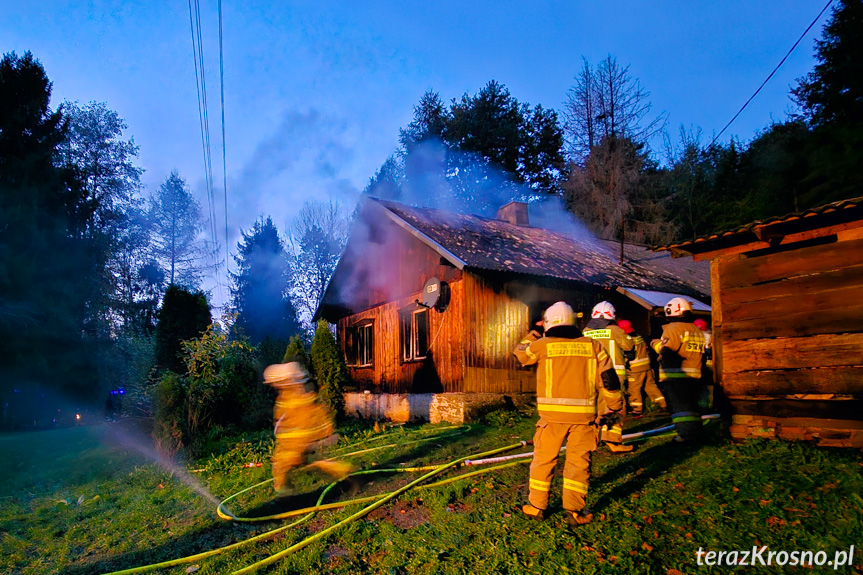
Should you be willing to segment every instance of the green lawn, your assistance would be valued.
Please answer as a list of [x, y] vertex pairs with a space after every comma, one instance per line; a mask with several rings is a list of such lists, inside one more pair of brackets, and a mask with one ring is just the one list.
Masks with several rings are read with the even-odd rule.
[[[863, 546], [863, 456], [860, 452], [770, 441], [729, 442], [717, 424], [709, 440], [701, 447], [682, 447], [665, 438], [648, 440], [629, 455], [612, 455], [602, 449], [595, 455], [589, 503], [599, 520], [571, 532], [559, 512], [543, 523], [526, 521], [517, 510], [526, 497], [527, 464], [518, 465], [438, 487], [411, 490], [362, 518], [258, 572], [263, 573], [661, 573], [726, 573], [729, 567], [696, 566], [696, 550], [742, 550], [765, 544], [772, 550], [825, 550], [830, 558], [851, 545]], [[295, 520], [242, 523], [220, 521], [214, 511], [217, 501], [269, 477], [270, 440], [265, 432], [220, 442], [211, 457], [183, 464], [156, 463], [143, 435], [136, 434], [131, 422], [0, 436], [0, 450], [6, 461], [0, 468], [0, 573], [85, 575], [136, 567], [223, 547]], [[395, 427], [378, 431], [356, 423], [347, 428], [335, 454], [395, 443], [400, 445], [350, 457], [359, 469], [436, 464], [531, 438], [534, 418], [496, 412], [483, 423], [456, 435], [444, 426]], [[158, 573], [231, 573], [330, 527], [363, 507], [355, 504], [345, 509], [321, 512], [299, 526], [266, 540]], [[249, 492], [228, 505], [236, 515], [268, 515], [313, 504], [327, 482], [312, 473], [299, 472], [293, 480], [295, 495], [274, 501], [269, 484]], [[358, 476], [354, 485], [341, 484], [326, 501], [387, 493], [419, 477], [422, 473], [382, 473]], [[863, 572], [863, 552], [857, 551], [852, 565], [835, 572]], [[560, 505], [560, 480], [553, 484], [552, 505]], [[795, 571], [774, 566], [754, 568], [755, 572]], [[638, 421], [639, 428], [662, 425], [666, 420]], [[443, 473], [436, 480], [475, 470], [468, 468]], [[429, 434], [450, 434], [430, 441], [415, 441]], [[259, 462], [264, 466], [245, 468], [243, 464]]]

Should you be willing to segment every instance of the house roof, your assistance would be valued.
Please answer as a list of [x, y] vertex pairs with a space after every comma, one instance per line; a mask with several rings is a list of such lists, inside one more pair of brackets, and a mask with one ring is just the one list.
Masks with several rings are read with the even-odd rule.
[[784, 237], [794, 234], [798, 234], [830, 226], [839, 225], [854, 221], [863, 220], [863, 196], [826, 204], [822, 206], [767, 219], [755, 221], [745, 225], [700, 237], [690, 241], [681, 242], [655, 248], [656, 251], [668, 251], [676, 257], [720, 251], [749, 244], [755, 244], [752, 249], [757, 249], [760, 242], [765, 248], [773, 242], [781, 242]]
[[680, 265], [674, 270], [657, 261], [672, 258], [648, 256], [645, 249], [638, 249], [639, 261], [626, 257], [623, 263], [619, 263], [616, 255], [604, 242], [586, 237], [576, 237], [541, 228], [518, 226], [502, 221], [471, 215], [458, 214], [435, 209], [411, 207], [387, 200], [369, 199], [370, 203], [380, 206], [394, 222], [437, 251], [455, 267], [498, 272], [505, 272], [583, 282], [606, 287], [622, 286], [677, 293], [705, 295], [709, 293], [709, 270], [682, 269]]

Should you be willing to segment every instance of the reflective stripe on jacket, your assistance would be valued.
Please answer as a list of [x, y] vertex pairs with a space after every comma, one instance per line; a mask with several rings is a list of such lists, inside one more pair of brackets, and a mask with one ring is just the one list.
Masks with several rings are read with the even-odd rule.
[[684, 322], [673, 322], [663, 326], [662, 338], [651, 342], [651, 346], [659, 356], [659, 380], [662, 382], [673, 379], [700, 379], [703, 356], [705, 349], [705, 338], [700, 329], [692, 323]]
[[633, 342], [636, 356], [629, 364], [630, 370], [633, 373], [640, 373], [648, 371], [651, 369], [647, 344], [642, 336], [635, 333], [629, 335], [631, 336]]
[[514, 353], [523, 365], [537, 364], [537, 407], [540, 415], [549, 422], [568, 423], [588, 423], [595, 420], [598, 401], [602, 398], [609, 409], [617, 410], [622, 408], [622, 395], [619, 390], [609, 391], [603, 385], [602, 373], [614, 368], [609, 356], [599, 342], [586, 337], [572, 339], [557, 337], [541, 337], [535, 332], [531, 332], [516, 348]]
[[583, 332], [584, 336], [599, 341], [611, 357], [615, 370], [621, 382], [626, 381], [626, 360], [623, 352], [633, 350], [634, 344], [632, 338], [628, 335], [618, 326], [610, 323], [607, 327], [598, 329], [585, 329]]

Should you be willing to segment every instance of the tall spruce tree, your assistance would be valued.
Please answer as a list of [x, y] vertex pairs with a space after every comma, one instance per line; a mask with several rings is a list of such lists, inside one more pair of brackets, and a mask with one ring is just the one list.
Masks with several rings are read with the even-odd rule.
[[345, 402], [343, 393], [347, 383], [347, 367], [339, 351], [337, 343], [326, 321], [321, 319], [317, 324], [317, 326], [311, 348], [311, 358], [313, 370], [317, 382], [319, 396], [333, 411], [337, 419], [344, 417], [344, 410]]
[[255, 222], [250, 233], [242, 232], [242, 239], [238, 244], [238, 252], [235, 257], [237, 272], [231, 274], [232, 309], [237, 315], [234, 329], [241, 329], [253, 344], [258, 344], [268, 337], [286, 341], [299, 331], [296, 311], [289, 297], [290, 270], [284, 243], [270, 217]]
[[74, 232], [75, 226], [71, 217], [80, 207], [82, 185], [67, 171], [55, 165], [56, 151], [66, 135], [61, 112], [50, 110], [51, 84], [40, 62], [29, 51], [20, 57], [13, 52], [0, 59], [0, 340], [4, 343], [0, 357], [0, 393], [4, 393], [13, 385], [27, 390], [43, 385], [77, 396], [95, 394], [93, 354], [88, 345], [86, 318], [89, 305], [86, 272], [93, 268], [92, 245]]
[[155, 358], [158, 369], [184, 374], [186, 367], [181, 354], [182, 348], [181, 342], [200, 337], [212, 322], [209, 306], [205, 295], [200, 292], [192, 292], [180, 286], [171, 285], [165, 293], [156, 328]]

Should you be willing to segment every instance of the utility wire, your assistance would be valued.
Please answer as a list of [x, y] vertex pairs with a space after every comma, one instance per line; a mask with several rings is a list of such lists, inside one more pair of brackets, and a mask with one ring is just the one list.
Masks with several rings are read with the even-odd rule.
[[219, 49], [220, 81], [221, 103], [221, 121], [222, 143], [223, 175], [224, 204], [225, 226], [225, 249], [226, 257], [225, 262], [226, 282], [228, 281], [229, 265], [228, 211], [227, 194], [226, 169], [226, 148], [225, 125], [224, 84], [223, 47], [223, 33], [222, 0], [218, 0]]
[[738, 111], [712, 140], [710, 145], [713, 145], [717, 140], [745, 109], [748, 105], [758, 94], [767, 83], [775, 74], [807, 34], [833, 2], [833, 0], [829, 0], [819, 13], [772, 71], [748, 100], [743, 105]]
[[213, 246], [212, 256], [214, 261], [217, 292], [221, 303], [223, 298], [217, 250], [217, 238], [215, 218], [211, 150], [205, 76], [201, 21], [199, 0], [194, 0], [194, 10], [193, 6], [193, 0], [189, 0], [190, 25], [192, 38], [193, 56], [195, 64], [196, 81], [205, 173], [205, 182], [208, 204], [208, 214], [211, 241]]

